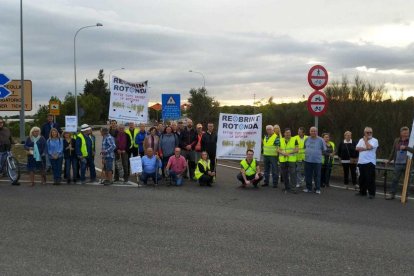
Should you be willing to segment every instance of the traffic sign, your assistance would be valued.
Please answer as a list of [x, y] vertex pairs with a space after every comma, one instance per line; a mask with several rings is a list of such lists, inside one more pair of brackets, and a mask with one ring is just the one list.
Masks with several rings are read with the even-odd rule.
[[323, 66], [319, 65], [315, 65], [309, 70], [308, 75], [308, 82], [313, 89], [318, 90], [323, 89], [328, 83], [328, 73], [326, 69]]
[[328, 101], [326, 96], [323, 92], [319, 91], [313, 91], [315, 92], [311, 93], [308, 99], [307, 106], [309, 112], [314, 116], [320, 116], [324, 114], [327, 110]]
[[[21, 80], [12, 80], [5, 85], [5, 89], [6, 88], [11, 91], [11, 95], [6, 98], [0, 100], [0, 111], [21, 111]], [[32, 111], [32, 80], [24, 80], [25, 111]]]
[[10, 80], [6, 75], [2, 74], [0, 74], [0, 99], [4, 99], [8, 97], [8, 96], [13, 93], [8, 89], [5, 86], [6, 84], [10, 82]]
[[50, 101], [49, 104], [49, 113], [52, 115], [56, 115], [54, 116], [60, 115], [60, 102], [58, 101]]
[[162, 117], [164, 120], [171, 119], [178, 119], [181, 117], [180, 98], [180, 94], [162, 94]]

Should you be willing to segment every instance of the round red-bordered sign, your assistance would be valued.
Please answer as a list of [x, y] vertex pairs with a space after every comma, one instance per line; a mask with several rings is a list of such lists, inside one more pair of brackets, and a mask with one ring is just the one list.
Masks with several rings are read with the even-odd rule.
[[309, 112], [314, 116], [321, 116], [327, 111], [328, 101], [326, 96], [323, 92], [319, 91], [315, 91], [310, 94], [310, 95], [308, 99], [307, 106]]
[[316, 90], [319, 90], [324, 88], [328, 83], [328, 73], [326, 69], [323, 66], [319, 65], [315, 65], [309, 70], [308, 75], [308, 82], [311, 87]]

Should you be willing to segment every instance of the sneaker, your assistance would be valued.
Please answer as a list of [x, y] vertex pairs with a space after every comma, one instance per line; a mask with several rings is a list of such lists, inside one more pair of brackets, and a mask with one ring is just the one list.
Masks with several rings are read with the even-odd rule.
[[305, 193], [311, 193], [312, 191], [306, 188], [302, 191]]
[[321, 191], [320, 190], [316, 190], [315, 193], [317, 194], [321, 194]]
[[265, 183], [260, 186], [265, 187], [269, 186], [270, 185]]
[[86, 181], [81, 181], [81, 185], [85, 185], [86, 183]]
[[300, 188], [302, 186], [300, 184], [296, 184], [296, 188]]

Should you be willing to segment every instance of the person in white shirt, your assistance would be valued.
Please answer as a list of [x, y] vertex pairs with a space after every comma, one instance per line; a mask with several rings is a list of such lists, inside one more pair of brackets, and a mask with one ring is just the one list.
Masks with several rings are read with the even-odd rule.
[[361, 138], [356, 146], [356, 149], [359, 153], [358, 165], [360, 172], [359, 183], [360, 187], [360, 191], [355, 195], [363, 196], [367, 196], [367, 191], [371, 200], [375, 197], [376, 190], [375, 177], [376, 155], [376, 151], [379, 145], [377, 138], [373, 138], [373, 131], [371, 127], [365, 127], [364, 132], [363, 138]]

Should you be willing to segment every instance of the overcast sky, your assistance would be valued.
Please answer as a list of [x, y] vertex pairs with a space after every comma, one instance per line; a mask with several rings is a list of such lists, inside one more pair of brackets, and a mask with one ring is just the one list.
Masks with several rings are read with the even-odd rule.
[[[125, 67], [123, 71], [113, 73], [129, 81], [148, 81], [151, 88], [150, 102], [159, 102], [161, 93], [170, 92], [180, 92], [186, 99], [190, 88], [202, 86], [202, 76], [187, 72], [191, 69], [204, 73], [208, 92], [223, 104], [252, 104], [254, 93], [258, 99], [274, 97], [276, 103], [296, 100], [313, 92], [306, 80], [307, 72], [312, 65], [318, 63], [323, 64], [329, 71], [331, 80], [339, 80], [343, 74], [351, 78], [357, 73], [371, 81], [386, 84], [390, 91], [404, 89], [404, 96], [414, 96], [414, 20], [412, 16], [414, 1], [400, 0], [311, 0], [282, 1], [276, 0], [139, 0], [24, 0], [24, 38], [25, 78], [33, 81], [34, 104], [46, 103], [52, 94], [62, 98], [69, 91], [74, 91], [73, 54], [73, 37], [78, 28], [100, 22], [105, 26], [82, 30], [77, 37], [77, 65], [78, 91], [82, 90], [85, 79], [94, 79], [101, 67], [107, 73], [114, 69]], [[20, 45], [19, 0], [0, 0], [1, 19], [0, 30], [0, 71], [13, 79], [20, 79]]]

